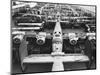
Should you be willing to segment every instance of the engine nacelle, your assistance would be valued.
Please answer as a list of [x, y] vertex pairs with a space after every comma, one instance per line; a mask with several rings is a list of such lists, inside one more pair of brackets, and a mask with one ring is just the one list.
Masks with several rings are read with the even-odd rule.
[[78, 36], [77, 38], [75, 33], [69, 33], [68, 37], [69, 35], [69, 41], [71, 45], [76, 45], [77, 44]]
[[16, 44], [20, 44], [22, 40], [24, 35], [17, 35], [13, 37], [13, 42]]
[[93, 40], [94, 39], [95, 41], [96, 37], [95, 33], [87, 33], [88, 39], [89, 40]]
[[43, 45], [45, 42], [45, 38], [43, 37], [39, 37], [36, 42], [38, 45]]
[[39, 34], [35, 37], [37, 38], [36, 43], [39, 45], [43, 45], [45, 43], [46, 33], [44, 32], [39, 32]]
[[77, 43], [77, 39], [70, 39], [70, 44], [72, 45], [76, 45]]

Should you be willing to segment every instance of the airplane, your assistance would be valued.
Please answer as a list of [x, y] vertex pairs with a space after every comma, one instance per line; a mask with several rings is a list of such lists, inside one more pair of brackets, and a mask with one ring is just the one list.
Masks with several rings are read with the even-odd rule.
[[[29, 63], [53, 63], [52, 70], [53, 71], [64, 71], [64, 67], [63, 62], [89, 62], [90, 60], [88, 56], [81, 53], [65, 54], [63, 51], [64, 38], [66, 39], [68, 37], [71, 44], [74, 45], [76, 44], [80, 37], [77, 37], [75, 33], [73, 33], [63, 34], [60, 22], [60, 17], [61, 16], [57, 16], [56, 24], [55, 26], [52, 34], [44, 32], [39, 32], [37, 33], [33, 31], [28, 32], [22, 31], [14, 31], [12, 34], [16, 35], [15, 36], [13, 39], [15, 40], [15, 44], [17, 39], [17, 43], [21, 42], [19, 49], [19, 54], [21, 62], [21, 67], [23, 72], [25, 72], [27, 70], [27, 66], [24, 64]], [[51, 39], [52, 43], [52, 50], [51, 54], [34, 54], [28, 55], [27, 46], [27, 44], [30, 42], [26, 41], [26, 37], [28, 36], [35, 37], [36, 39], [36, 43], [39, 45], [43, 45], [45, 43], [46, 39]], [[89, 34], [86, 34], [87, 37], [88, 35], [90, 39], [88, 40], [96, 39], [94, 38], [90, 38], [91, 37], [95, 37], [95, 34], [87, 33]], [[92, 36], [89, 35], [94, 35]], [[59, 13], [57, 14], [59, 15]]]

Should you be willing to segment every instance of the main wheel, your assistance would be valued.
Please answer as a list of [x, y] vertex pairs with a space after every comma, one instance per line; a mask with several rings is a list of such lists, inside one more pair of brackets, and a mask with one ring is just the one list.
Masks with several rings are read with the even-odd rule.
[[91, 69], [91, 66], [92, 62], [90, 61], [86, 62], [85, 61], [86, 68], [87, 70]]
[[85, 56], [86, 54], [89, 58], [89, 61], [84, 64], [86, 65], [87, 69], [91, 69], [92, 61], [93, 51], [91, 46], [92, 46], [90, 41], [88, 40], [86, 40], [85, 43], [85, 51], [84, 49]]
[[23, 73], [27, 72], [28, 66], [26, 64], [22, 64], [21, 67], [21, 69]]

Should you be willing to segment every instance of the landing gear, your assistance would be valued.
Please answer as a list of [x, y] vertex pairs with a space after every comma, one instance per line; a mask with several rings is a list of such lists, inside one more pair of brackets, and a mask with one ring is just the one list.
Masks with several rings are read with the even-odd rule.
[[25, 58], [28, 54], [27, 49], [27, 43], [24, 39], [21, 43], [20, 47], [19, 48], [20, 61], [21, 69], [23, 73], [27, 71], [27, 64], [24, 64], [23, 62], [24, 56]]
[[92, 62], [91, 61], [91, 60], [87, 62], [85, 62], [86, 68], [87, 70], [91, 69]]
[[85, 52], [84, 50], [86, 56], [87, 55], [88, 56], [90, 60], [89, 61], [85, 63], [87, 68], [87, 69], [91, 69], [91, 66], [94, 60], [93, 61], [94, 55], [93, 56], [94, 52], [92, 51], [94, 51], [93, 47], [94, 47], [93, 43], [89, 40], [86, 40], [85, 45]]
[[21, 67], [21, 69], [23, 73], [27, 72], [28, 66], [27, 64], [22, 64]]

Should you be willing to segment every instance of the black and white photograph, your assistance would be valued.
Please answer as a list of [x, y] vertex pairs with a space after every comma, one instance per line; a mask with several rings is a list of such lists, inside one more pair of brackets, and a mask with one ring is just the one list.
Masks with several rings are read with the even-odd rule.
[[88, 5], [74, 4], [64, 3], [42, 2], [34, 1], [16, 0], [11, 0], [11, 35], [11, 74], [22, 74], [39, 73], [58, 72], [85, 70], [95, 70], [96, 68], [96, 5]]

